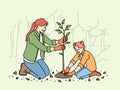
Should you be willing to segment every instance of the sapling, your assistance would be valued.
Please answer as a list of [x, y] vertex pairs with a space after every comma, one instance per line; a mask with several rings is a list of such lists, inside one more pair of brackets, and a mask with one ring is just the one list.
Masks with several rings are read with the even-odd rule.
[[[65, 19], [64, 19], [60, 22], [56, 22], [58, 26], [58, 29], [54, 30], [59, 33], [57, 34], [62, 34], [63, 36], [67, 36], [67, 38], [70, 34], [70, 30], [69, 32], [71, 25], [70, 24], [66, 25], [65, 24]], [[64, 65], [65, 67], [64, 60], [64, 51], [63, 49], [61, 53], [59, 53], [62, 57], [62, 71], [64, 71]], [[65, 76], [60, 74], [62, 74], [62, 72], [61, 72], [57, 74], [56, 73], [56, 77], [61, 78], [65, 78]], [[70, 44], [70, 42], [68, 41], [64, 43], [63, 44], [63, 45]]]

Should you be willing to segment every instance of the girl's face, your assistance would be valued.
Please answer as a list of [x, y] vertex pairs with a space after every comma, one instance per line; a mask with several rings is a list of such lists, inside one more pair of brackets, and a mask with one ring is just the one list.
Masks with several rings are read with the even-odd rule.
[[74, 46], [74, 48], [77, 54], [78, 53], [80, 54], [84, 51], [83, 48], [79, 48], [78, 46]]
[[37, 29], [38, 32], [44, 33], [46, 29], [46, 25], [42, 26], [38, 26]]

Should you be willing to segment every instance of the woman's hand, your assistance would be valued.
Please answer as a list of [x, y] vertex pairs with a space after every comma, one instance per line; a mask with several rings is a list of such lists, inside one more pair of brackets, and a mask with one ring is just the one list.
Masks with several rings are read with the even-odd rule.
[[64, 50], [65, 48], [65, 46], [63, 45], [60, 45], [56, 46], [52, 48], [51, 47], [51, 51], [53, 51]]
[[62, 38], [58, 40], [58, 44], [60, 44], [65, 42], [69, 39], [67, 38], [69, 37], [66, 36], [62, 37]]

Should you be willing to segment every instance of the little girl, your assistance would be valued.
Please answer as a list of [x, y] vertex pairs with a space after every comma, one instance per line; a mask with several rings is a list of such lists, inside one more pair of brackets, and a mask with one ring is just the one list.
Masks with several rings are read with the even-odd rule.
[[[81, 79], [94, 76], [99, 76], [102, 74], [96, 71], [96, 68], [97, 70], [96, 63], [94, 57], [89, 51], [85, 50], [85, 46], [83, 41], [79, 41], [81, 42], [77, 42], [73, 44], [73, 46], [76, 52], [76, 54], [70, 62], [70, 63], [66, 69], [64, 71], [65, 75], [69, 77], [74, 76], [72, 75], [76, 75], [77, 78]], [[71, 72], [69, 72], [72, 67], [79, 59], [80, 61], [80, 62], [76, 68]]]

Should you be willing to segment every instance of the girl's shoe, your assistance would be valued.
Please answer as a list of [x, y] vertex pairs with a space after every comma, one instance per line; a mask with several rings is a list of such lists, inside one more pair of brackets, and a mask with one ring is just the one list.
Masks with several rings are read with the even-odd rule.
[[89, 76], [89, 77], [96, 76], [101, 76], [101, 73], [97, 71], [93, 71]]

